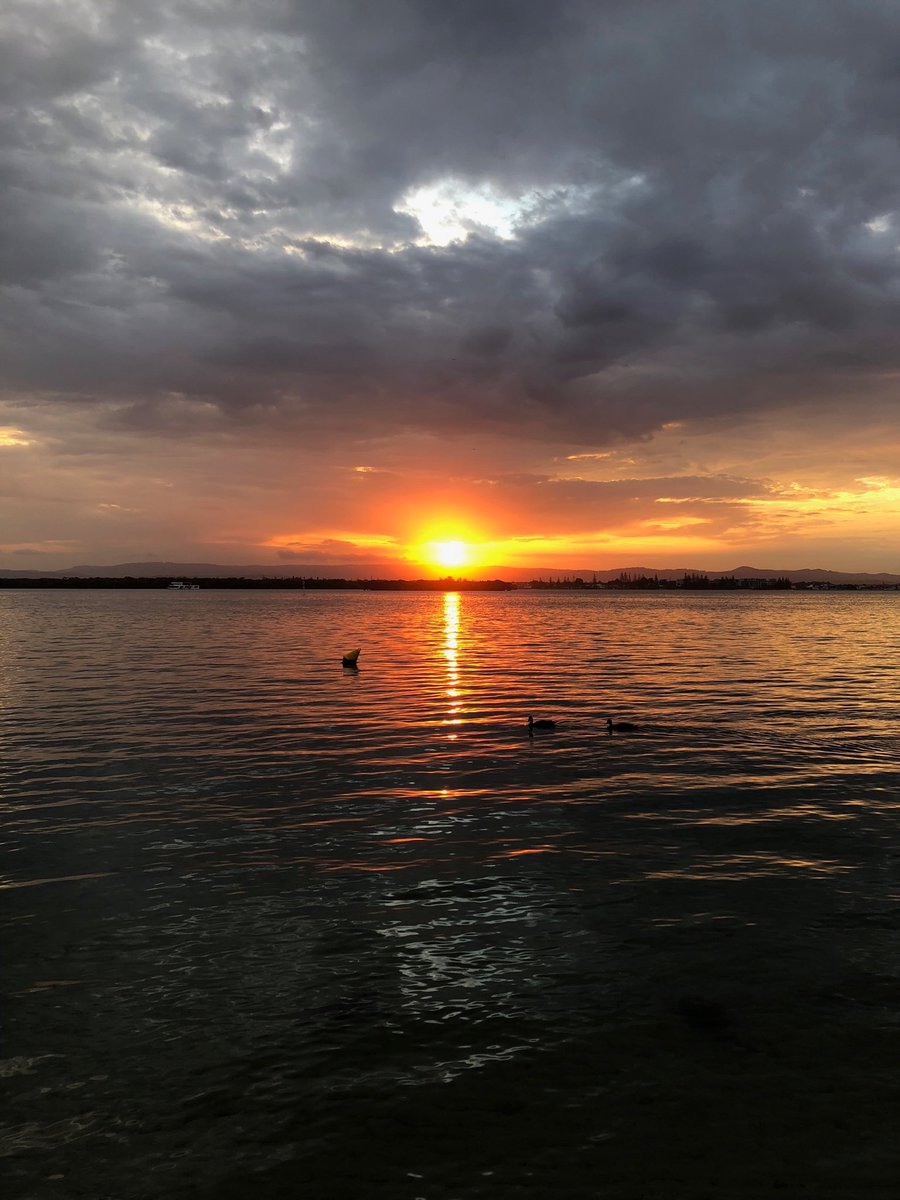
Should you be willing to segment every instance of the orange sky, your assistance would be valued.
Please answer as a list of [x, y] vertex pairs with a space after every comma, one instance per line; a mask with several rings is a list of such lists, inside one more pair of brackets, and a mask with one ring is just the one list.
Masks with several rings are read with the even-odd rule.
[[[532, 446], [486, 439], [460, 453], [465, 439], [394, 438], [330, 455], [267, 442], [148, 439], [105, 433], [101, 450], [92, 446], [90, 431], [68, 432], [47, 419], [36, 431], [8, 424], [0, 441], [6, 487], [17, 503], [8, 509], [0, 566], [11, 569], [147, 560], [296, 564], [325, 570], [329, 565], [382, 564], [386, 573], [480, 574], [496, 567], [604, 569], [629, 565], [723, 569], [745, 564], [769, 567], [823, 566], [845, 570], [900, 570], [897, 548], [900, 523], [900, 445], [891, 405], [883, 405], [864, 426], [835, 409], [808, 408], [776, 423], [769, 417], [738, 423], [678, 423], [647, 438], [598, 450], [562, 447], [554, 454]], [[444, 543], [463, 543], [449, 558]]]

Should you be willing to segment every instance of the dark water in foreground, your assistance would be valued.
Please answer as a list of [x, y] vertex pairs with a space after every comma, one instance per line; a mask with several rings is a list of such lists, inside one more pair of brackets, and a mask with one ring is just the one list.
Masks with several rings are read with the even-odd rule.
[[[438, 1200], [497, 1197], [884, 1197], [898, 1194], [900, 955], [897, 816], [900, 775], [900, 594], [627, 595], [85, 592], [0, 594], [0, 780], [4, 818], [2, 1148], [8, 1197]], [[527, 713], [557, 717], [556, 732], [525, 737]], [[606, 715], [641, 723], [639, 735], [606, 737]], [[358, 673], [341, 670], [342, 650], [363, 646]]]

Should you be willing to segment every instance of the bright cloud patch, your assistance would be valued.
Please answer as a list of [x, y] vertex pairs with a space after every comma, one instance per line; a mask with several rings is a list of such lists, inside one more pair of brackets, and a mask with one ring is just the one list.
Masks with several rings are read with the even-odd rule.
[[528, 212], [533, 209], [539, 198], [534, 190], [516, 198], [504, 195], [487, 185], [472, 188], [459, 180], [450, 179], [414, 189], [406, 194], [396, 211], [415, 217], [423, 231], [423, 241], [429, 244], [443, 246], [463, 239], [472, 232], [485, 230], [500, 238], [512, 239], [518, 225], [526, 221]]

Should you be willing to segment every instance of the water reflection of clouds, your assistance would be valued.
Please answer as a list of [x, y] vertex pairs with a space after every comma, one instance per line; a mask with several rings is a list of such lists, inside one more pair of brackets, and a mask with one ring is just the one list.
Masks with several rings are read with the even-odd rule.
[[528, 1017], [540, 988], [532, 978], [535, 942], [562, 962], [568, 959], [568, 920], [542, 903], [547, 899], [530, 876], [449, 880], [427, 879], [385, 900], [384, 911], [391, 916], [377, 931], [395, 947], [393, 957], [399, 972], [399, 986], [407, 1013], [423, 1013], [436, 1022], [452, 1017], [478, 1023], [502, 1015], [503, 1019]]

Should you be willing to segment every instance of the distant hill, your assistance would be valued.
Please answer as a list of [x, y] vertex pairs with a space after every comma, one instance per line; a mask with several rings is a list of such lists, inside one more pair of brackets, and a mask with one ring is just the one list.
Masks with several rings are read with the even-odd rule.
[[[297, 578], [364, 579], [411, 578], [415, 569], [410, 564], [401, 562], [381, 562], [327, 565], [294, 563], [236, 565], [154, 561], [103, 565], [81, 565], [59, 570], [22, 570], [0, 569], [0, 578], [181, 578]], [[741, 579], [785, 577], [796, 583], [867, 584], [900, 584], [900, 575], [886, 573], [842, 572], [816, 568], [792, 569], [740, 566], [732, 569], [627, 567], [599, 570], [591, 568], [521, 568], [493, 566], [470, 571], [460, 570], [458, 575], [484, 579], [502, 579], [513, 582], [526, 582], [534, 579], [555, 580], [580, 577], [587, 581], [608, 582], [622, 575], [679, 579], [686, 575], [706, 575], [711, 578], [730, 577]]]
[[[73, 578], [155, 578], [160, 577], [225, 578], [283, 578], [319, 576], [342, 578], [369, 576], [365, 565], [323, 567], [298, 564], [280, 565], [265, 565], [257, 564], [235, 565], [200, 563], [151, 561], [98, 565], [79, 565], [59, 570], [0, 570], [0, 576], [22, 578], [68, 577]], [[385, 572], [384, 564], [371, 568], [377, 575]]]
[[251, 564], [236, 565], [226, 564], [151, 561], [104, 565], [81, 565], [59, 570], [0, 570], [0, 577], [29, 578], [182, 578], [270, 578], [277, 579], [307, 577], [344, 578], [371, 578], [402, 577], [410, 572], [407, 564], [361, 563], [338, 565], [281, 564], [275, 565]]

